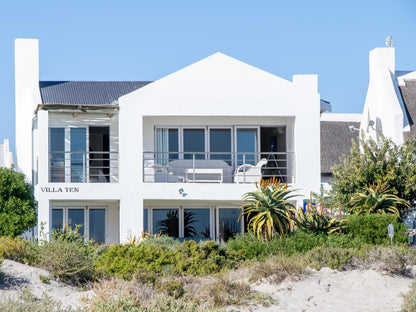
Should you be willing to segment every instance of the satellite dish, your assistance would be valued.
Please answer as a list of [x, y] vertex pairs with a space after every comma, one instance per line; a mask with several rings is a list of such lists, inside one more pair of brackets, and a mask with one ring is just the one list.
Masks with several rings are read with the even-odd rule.
[[388, 36], [385, 41], [386, 46], [389, 47], [393, 47], [393, 38], [390, 36]]

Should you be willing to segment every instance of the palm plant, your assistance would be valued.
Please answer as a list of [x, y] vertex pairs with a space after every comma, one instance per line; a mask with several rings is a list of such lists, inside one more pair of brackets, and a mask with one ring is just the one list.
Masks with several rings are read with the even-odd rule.
[[253, 231], [259, 240], [262, 239], [268, 240], [272, 239], [276, 232], [281, 236], [289, 232], [291, 228], [291, 218], [294, 212], [294, 204], [290, 200], [299, 195], [293, 194], [294, 190], [288, 189], [287, 183], [282, 183], [274, 177], [266, 180], [261, 179], [259, 184], [256, 183], [256, 191], [246, 193], [243, 197], [244, 203], [241, 208], [242, 210], [239, 219], [246, 215], [248, 222], [248, 229]]
[[400, 216], [399, 208], [409, 208], [409, 204], [405, 200], [400, 198], [392, 193], [385, 185], [378, 183], [377, 185], [373, 184], [368, 186], [363, 192], [356, 192], [351, 199], [348, 204], [351, 207], [349, 211], [356, 214], [360, 214], [381, 213], [381, 214], [390, 213]]

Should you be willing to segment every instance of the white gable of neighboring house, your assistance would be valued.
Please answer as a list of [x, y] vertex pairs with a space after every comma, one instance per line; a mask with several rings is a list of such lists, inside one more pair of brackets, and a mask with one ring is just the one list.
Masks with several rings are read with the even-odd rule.
[[381, 132], [386, 137], [390, 138], [397, 144], [402, 144], [404, 141], [404, 133], [409, 132], [411, 125], [399, 87], [405, 84], [405, 79], [412, 79], [415, 75], [408, 72], [404, 73], [395, 71], [395, 49], [392, 47], [376, 48], [370, 52], [370, 79], [361, 122], [361, 129], [366, 137], [371, 137], [377, 141]]

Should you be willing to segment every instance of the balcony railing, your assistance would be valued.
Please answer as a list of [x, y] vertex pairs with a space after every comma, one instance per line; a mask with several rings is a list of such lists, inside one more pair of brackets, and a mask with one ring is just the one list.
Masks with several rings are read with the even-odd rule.
[[154, 152], [143, 152], [143, 181], [151, 183], [153, 182], [160, 183], [166, 182], [175, 183], [253, 183], [257, 182], [262, 178], [270, 178], [275, 176], [283, 182], [294, 183], [295, 171], [295, 154], [286, 152], [233, 153], [193, 153], [185, 152], [181, 153], [177, 152], [172, 153]]
[[49, 181], [54, 182], [101, 183], [109, 183], [118, 182], [118, 152], [101, 151], [87, 152], [57, 152], [49, 152]]

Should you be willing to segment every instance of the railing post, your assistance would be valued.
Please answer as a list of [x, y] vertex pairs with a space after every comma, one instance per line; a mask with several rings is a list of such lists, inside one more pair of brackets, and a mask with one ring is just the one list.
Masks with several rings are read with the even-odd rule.
[[85, 184], [87, 180], [86, 171], [86, 153], [87, 152], [83, 153], [83, 181]]
[[195, 177], [196, 179], [195, 174], [195, 154], [193, 154], [193, 183], [195, 183]]
[[243, 154], [243, 182], [246, 183], [246, 173], [245, 158], [245, 154]]

